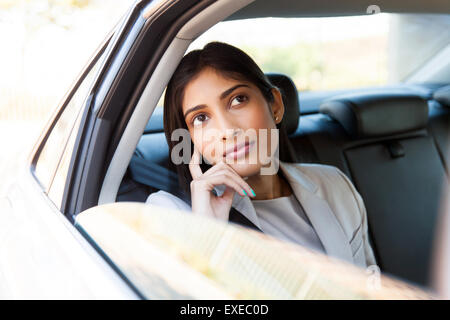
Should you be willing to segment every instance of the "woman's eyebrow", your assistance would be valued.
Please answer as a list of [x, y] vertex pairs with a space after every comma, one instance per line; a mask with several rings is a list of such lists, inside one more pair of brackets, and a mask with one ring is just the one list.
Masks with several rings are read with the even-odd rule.
[[[224, 91], [220, 96], [220, 98], [221, 100], [225, 98], [230, 94], [236, 89], [240, 87], [249, 87], [248, 85], [244, 84], [238, 84]], [[202, 104], [203, 105], [198, 105], [186, 111], [185, 115], [184, 113], [184, 119], [190, 113], [195, 111], [201, 109], [205, 108], [206, 106]]]
[[202, 109], [206, 107], [206, 105], [201, 104], [203, 105], [198, 105], [186, 111], [185, 115], [184, 113], [184, 118], [186, 118], [188, 114], [197, 110]]
[[236, 85], [224, 91], [220, 96], [220, 98], [221, 100], [225, 98], [232, 92], [236, 89], [240, 87], [250, 87], [247, 85], [243, 84], [239, 84], [237, 85]]

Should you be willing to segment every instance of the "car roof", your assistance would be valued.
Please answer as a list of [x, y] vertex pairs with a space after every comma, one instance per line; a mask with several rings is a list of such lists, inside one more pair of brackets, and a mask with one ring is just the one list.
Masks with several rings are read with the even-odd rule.
[[423, 1], [419, 0], [403, 1], [378, 0], [375, 6], [372, 1], [351, 0], [333, 1], [325, 0], [309, 1], [273, 0], [271, 1], [255, 1], [230, 16], [226, 20], [246, 19], [250, 18], [267, 17], [326, 17], [352, 15], [359, 15], [369, 13], [387, 12], [392, 13], [439, 13], [441, 14], [450, 13], [450, 2], [447, 0], [441, 0]]

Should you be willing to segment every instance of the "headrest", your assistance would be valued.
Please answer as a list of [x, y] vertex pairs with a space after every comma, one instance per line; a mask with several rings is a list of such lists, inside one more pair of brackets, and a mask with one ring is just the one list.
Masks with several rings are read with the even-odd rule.
[[279, 88], [282, 94], [285, 111], [282, 122], [285, 127], [288, 135], [295, 132], [299, 124], [299, 120], [300, 114], [298, 92], [296, 87], [293, 81], [287, 76], [282, 74], [274, 73], [267, 73], [266, 75], [271, 83], [275, 86]]
[[441, 105], [450, 107], [450, 85], [448, 85], [440, 88], [433, 93], [433, 99], [439, 102]]
[[349, 94], [337, 96], [325, 101], [320, 105], [319, 109], [321, 113], [327, 114], [341, 124], [350, 136], [354, 138], [365, 138], [369, 137], [390, 135], [419, 129], [426, 126], [428, 119], [428, 105], [426, 100], [419, 96], [409, 92], [392, 90], [383, 92], [366, 90], [362, 93]]

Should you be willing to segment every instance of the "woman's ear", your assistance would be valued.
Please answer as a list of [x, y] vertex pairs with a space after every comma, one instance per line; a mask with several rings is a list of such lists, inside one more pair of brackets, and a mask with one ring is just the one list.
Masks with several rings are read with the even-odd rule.
[[284, 115], [285, 110], [281, 92], [278, 88], [272, 88], [271, 91], [274, 97], [274, 101], [271, 106], [272, 108], [272, 115], [275, 122], [275, 124], [279, 124], [282, 120]]

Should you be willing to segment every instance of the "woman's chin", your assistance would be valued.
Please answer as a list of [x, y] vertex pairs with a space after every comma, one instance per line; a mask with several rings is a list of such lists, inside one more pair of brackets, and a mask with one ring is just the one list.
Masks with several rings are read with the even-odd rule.
[[259, 163], [255, 164], [243, 163], [244, 164], [236, 163], [229, 163], [230, 167], [234, 169], [241, 177], [246, 177], [251, 176], [257, 174], [259, 174], [261, 166]]

